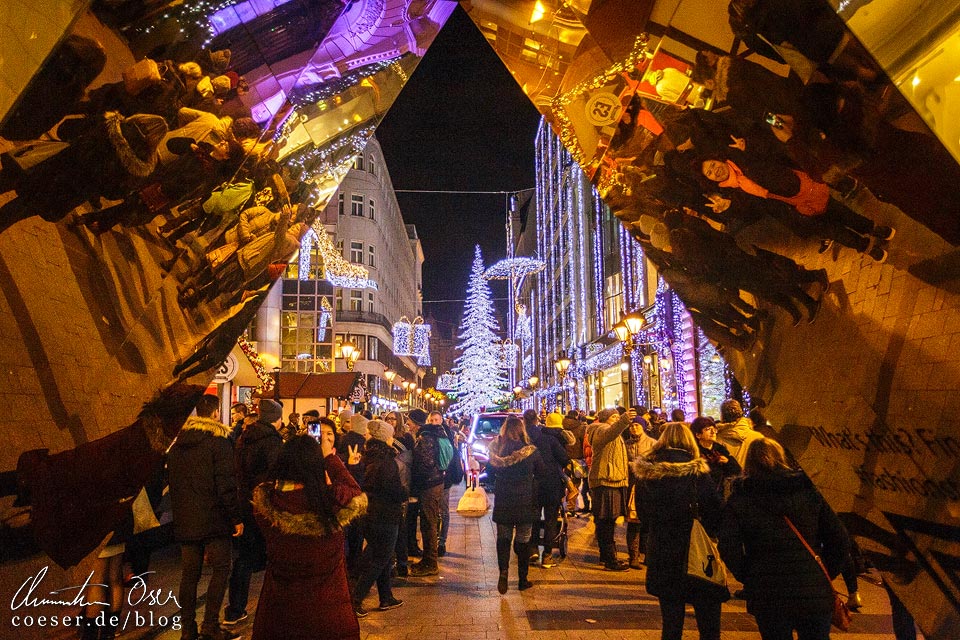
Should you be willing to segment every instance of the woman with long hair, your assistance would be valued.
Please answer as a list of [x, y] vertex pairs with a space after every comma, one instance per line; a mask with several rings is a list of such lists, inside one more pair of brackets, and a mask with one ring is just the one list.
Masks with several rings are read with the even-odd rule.
[[335, 452], [333, 422], [325, 418], [320, 421], [320, 442], [307, 435], [296, 436], [284, 444], [266, 482], [254, 489], [253, 504], [256, 518], [267, 541], [267, 566], [252, 633], [253, 640], [282, 639], [306, 639], [354, 640], [360, 637], [359, 625], [351, 602], [345, 563], [343, 526], [366, 511], [367, 498]]
[[523, 421], [517, 417], [509, 417], [502, 425], [499, 436], [490, 443], [489, 451], [488, 472], [494, 476], [495, 498], [492, 520], [497, 524], [497, 535], [496, 546], [499, 571], [498, 590], [503, 595], [507, 590], [511, 543], [517, 557], [518, 567], [518, 588], [521, 592], [533, 586], [528, 579], [530, 555], [530, 543], [534, 522], [539, 521], [538, 483], [545, 478], [548, 470], [536, 448], [529, 440]]
[[634, 461], [631, 467], [638, 480], [637, 491], [638, 516], [649, 525], [645, 559], [647, 566], [646, 591], [659, 599], [662, 622], [661, 640], [678, 640], [682, 637], [686, 602], [694, 606], [699, 636], [703, 640], [719, 640], [721, 603], [730, 597], [728, 591], [687, 576], [687, 563], [693, 519], [697, 518], [709, 534], [715, 535], [719, 524], [722, 504], [706, 460], [700, 457], [698, 446], [691, 432], [683, 423], [668, 423], [647, 458]]
[[825, 640], [829, 638], [834, 597], [833, 588], [812, 554], [806, 549], [797, 532], [820, 557], [832, 579], [840, 572], [849, 552], [849, 537], [837, 516], [803, 472], [793, 470], [787, 463], [783, 448], [774, 439], [762, 438], [751, 443], [744, 463], [744, 478], [736, 482], [723, 514], [718, 547], [723, 559], [736, 578], [743, 583], [748, 612], [754, 615], [762, 638], [768, 640], [792, 638], [795, 629], [800, 640]]

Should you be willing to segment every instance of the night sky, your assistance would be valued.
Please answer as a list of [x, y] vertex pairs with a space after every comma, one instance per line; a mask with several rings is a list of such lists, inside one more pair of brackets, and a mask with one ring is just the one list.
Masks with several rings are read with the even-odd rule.
[[[540, 116], [465, 12], [458, 6], [376, 131], [395, 189], [514, 191], [534, 187], [534, 141]], [[405, 222], [415, 224], [424, 249], [423, 300], [464, 299], [475, 244], [480, 244], [486, 266], [505, 256], [505, 199], [504, 195], [396, 194]], [[457, 324], [463, 305], [458, 303], [424, 304], [424, 312], [445, 323]], [[494, 282], [494, 296], [505, 296], [504, 286]], [[435, 327], [445, 334], [448, 326]]]

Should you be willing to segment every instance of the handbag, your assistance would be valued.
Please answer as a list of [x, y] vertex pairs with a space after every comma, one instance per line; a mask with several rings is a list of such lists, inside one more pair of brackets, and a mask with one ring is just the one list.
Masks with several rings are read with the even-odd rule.
[[467, 517], [480, 517], [486, 514], [489, 505], [485, 490], [478, 488], [475, 478], [472, 485], [468, 488], [460, 499], [456, 511], [461, 515]]
[[714, 587], [724, 600], [730, 597], [727, 581], [728, 570], [722, 560], [716, 545], [706, 531], [699, 519], [697, 494], [696, 493], [696, 480], [693, 478], [693, 500], [691, 504], [694, 516], [691, 528], [688, 552], [686, 575], [698, 581]]
[[[833, 590], [834, 596], [833, 608], [831, 620], [832, 625], [843, 631], [849, 630], [852, 616], [845, 602], [841, 599], [841, 595], [837, 591]], [[828, 583], [832, 585], [832, 581], [827, 570], [819, 556], [814, 551], [806, 541], [799, 531], [787, 516], [783, 516], [787, 524], [818, 564], [827, 579]]]

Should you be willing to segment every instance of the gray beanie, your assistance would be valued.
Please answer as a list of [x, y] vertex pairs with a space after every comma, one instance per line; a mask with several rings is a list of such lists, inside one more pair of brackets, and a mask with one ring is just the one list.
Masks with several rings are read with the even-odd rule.
[[353, 414], [350, 420], [350, 430], [360, 435], [365, 435], [367, 431], [368, 420], [362, 415], [358, 414]]
[[394, 435], [394, 427], [388, 423], [380, 420], [375, 419], [367, 422], [366, 428], [372, 438], [388, 443], [390, 442]]
[[261, 422], [272, 424], [281, 419], [282, 419], [283, 409], [282, 404], [270, 399], [261, 399], [259, 405], [259, 413]]

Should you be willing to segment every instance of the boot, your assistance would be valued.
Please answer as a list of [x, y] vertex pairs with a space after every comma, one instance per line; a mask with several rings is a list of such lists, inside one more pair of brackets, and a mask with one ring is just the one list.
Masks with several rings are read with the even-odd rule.
[[518, 561], [518, 590], [523, 591], [533, 586], [532, 582], [527, 579], [528, 577], [530, 558], [530, 545], [527, 543], [515, 544], [514, 548]]
[[107, 610], [105, 617], [105, 625], [100, 631], [99, 640], [113, 640], [117, 635], [120, 618], [120, 611]]
[[511, 543], [509, 539], [503, 539], [497, 538], [496, 543], [497, 555], [499, 572], [498, 587], [499, 594], [506, 594], [508, 587], [508, 569], [510, 557], [510, 549]]
[[629, 567], [632, 569], [641, 569], [642, 567], [640, 557], [640, 538], [639, 531], [632, 531], [628, 529], [627, 542], [628, 549]]

